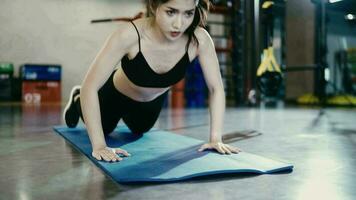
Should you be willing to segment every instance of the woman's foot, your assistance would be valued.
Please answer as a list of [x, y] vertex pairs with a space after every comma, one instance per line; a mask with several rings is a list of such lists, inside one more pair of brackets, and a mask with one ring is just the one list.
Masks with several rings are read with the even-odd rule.
[[71, 91], [69, 100], [64, 110], [63, 115], [63, 119], [68, 127], [71, 128], [73, 128], [77, 126], [80, 117], [76, 107], [75, 101], [78, 99], [80, 92], [80, 86], [74, 86]]

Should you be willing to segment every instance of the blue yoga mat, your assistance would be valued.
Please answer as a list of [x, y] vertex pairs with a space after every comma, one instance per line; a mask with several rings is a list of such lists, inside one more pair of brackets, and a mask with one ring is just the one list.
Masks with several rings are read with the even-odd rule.
[[204, 142], [199, 140], [165, 131], [154, 129], [140, 137], [132, 134], [128, 128], [123, 126], [117, 127], [114, 132], [105, 137], [109, 147], [119, 147], [128, 151], [132, 155], [129, 157], [125, 157], [121, 162], [111, 163], [103, 161], [98, 161], [91, 156], [92, 149], [85, 127], [69, 128], [62, 126], [58, 126], [53, 128], [61, 135], [89, 158], [108, 175], [118, 182], [162, 182], [184, 180], [189, 178], [216, 174], [229, 173], [253, 173], [262, 174], [279, 172], [293, 169], [292, 165], [245, 152], [229, 155], [222, 155], [212, 151], [197, 152], [197, 151]]

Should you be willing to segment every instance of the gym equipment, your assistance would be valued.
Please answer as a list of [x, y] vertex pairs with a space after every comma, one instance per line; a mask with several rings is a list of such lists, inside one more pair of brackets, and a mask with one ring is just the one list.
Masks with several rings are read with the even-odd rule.
[[[315, 64], [310, 67], [306, 66], [302, 67], [287, 67], [288, 71], [305, 70], [313, 70], [315, 73], [315, 84], [314, 94], [306, 94], [298, 98], [297, 102], [303, 104], [318, 104], [322, 106], [320, 113], [326, 113], [322, 110], [328, 105], [339, 106], [355, 106], [355, 102], [354, 90], [352, 87], [352, 79], [350, 71], [350, 66], [348, 66], [348, 52], [343, 50], [335, 53], [335, 57], [334, 70], [334, 74], [340, 70], [340, 75], [342, 84], [342, 88], [340, 89], [336, 86], [337, 82], [337, 76], [334, 75], [334, 82], [333, 82], [326, 78], [325, 74], [329, 71], [329, 65], [327, 61], [327, 52], [328, 46], [327, 37], [328, 33], [327, 18], [328, 13], [327, 12], [328, 8], [332, 8], [331, 4], [326, 1], [316, 0], [311, 0], [311, 2], [315, 4], [316, 8], [315, 46]], [[328, 87], [331, 87], [334, 91], [333, 93], [327, 92]], [[343, 7], [347, 9], [347, 6]]]
[[280, 67], [277, 63], [275, 57], [273, 53], [273, 47], [271, 46], [264, 50], [262, 61], [257, 70], [257, 84], [260, 91], [263, 95], [268, 96], [277, 96], [283, 82], [283, 79]]
[[61, 83], [57, 81], [23, 81], [22, 86], [22, 102], [29, 104], [54, 103], [59, 103], [61, 100]]
[[292, 171], [293, 165], [245, 152], [231, 155], [222, 155], [212, 151], [197, 152], [197, 151], [204, 142], [199, 140], [165, 131], [154, 129], [142, 136], [138, 136], [131, 133], [127, 127], [123, 126], [117, 127], [115, 131], [109, 135], [104, 136], [109, 147], [119, 147], [128, 151], [132, 156], [126, 157], [120, 162], [111, 163], [103, 161], [98, 161], [91, 156], [92, 149], [86, 129], [82, 125], [72, 129], [65, 126], [57, 126], [53, 129], [62, 136], [76, 148], [88, 157], [95, 164], [114, 180], [121, 183], [130, 182], [164, 182], [184, 180], [195, 177], [217, 174], [248, 173], [267, 174], [278, 172]]
[[273, 51], [273, 47], [272, 46], [265, 49], [264, 48], [263, 57], [263, 58], [260, 65], [259, 66], [257, 70], [257, 76], [260, 76], [267, 71], [272, 72], [276, 72], [281, 73], [281, 71], [280, 67], [276, 61]]
[[8, 101], [12, 100], [12, 95], [13, 89], [12, 84], [14, 69], [14, 67], [12, 63], [0, 62], [0, 101]]
[[273, 7], [275, 3], [272, 1], [264, 1], [261, 6], [262, 10], [264, 14], [264, 32], [265, 36], [264, 45], [265, 49], [263, 51], [261, 62], [257, 69], [257, 86], [261, 93], [262, 99], [265, 97], [278, 97], [283, 83], [283, 77], [281, 69], [275, 58], [273, 45], [274, 19]]
[[51, 64], [24, 64], [20, 66], [20, 72], [22, 80], [31, 81], [37, 81], [41, 80], [46, 81], [60, 81], [61, 79], [61, 65]]
[[144, 13], [143, 12], [139, 12], [139, 13], [135, 15], [136, 16], [129, 18], [131, 17], [127, 17], [113, 18], [108, 18], [102, 19], [92, 20], [91, 23], [99, 23], [106, 22], [121, 21], [125, 21], [127, 22], [132, 21], [136, 19], [142, 18], [144, 15]]
[[46, 103], [50, 102], [52, 103], [56, 102], [56, 103], [61, 101], [61, 65], [41, 64], [25, 64], [20, 67], [20, 74], [22, 81], [22, 100], [24, 103], [35, 104]]
[[263, 9], [267, 9], [271, 7], [273, 4], [274, 6], [274, 2], [272, 1], [265, 1], [264, 3], [263, 1], [262, 7]]

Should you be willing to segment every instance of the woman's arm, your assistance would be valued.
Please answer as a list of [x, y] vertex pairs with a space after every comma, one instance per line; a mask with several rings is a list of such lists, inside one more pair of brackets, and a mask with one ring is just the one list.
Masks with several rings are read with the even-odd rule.
[[[81, 98], [80, 98], [83, 116], [88, 132], [92, 146], [94, 156], [94, 152], [105, 149], [107, 145], [106, 144], [101, 123], [101, 119], [98, 95], [98, 91], [107, 80], [113, 71], [114, 68], [123, 56], [127, 53], [129, 48], [137, 41], [137, 35], [130, 23], [123, 25], [122, 29], [116, 31], [111, 34], [98, 54], [92, 63], [83, 81], [81, 91]], [[100, 160], [100, 155], [95, 157]]]
[[198, 57], [202, 68], [203, 74], [209, 90], [209, 100], [210, 122], [210, 145], [205, 145], [206, 148], [210, 147], [215, 149], [221, 153], [226, 153], [237, 152], [238, 149], [223, 144], [222, 141], [223, 124], [225, 109], [225, 94], [218, 61], [216, 54], [214, 45], [212, 40], [209, 34], [202, 28], [197, 28], [196, 32], [195, 32], [199, 42], [198, 53]]
[[211, 128], [210, 131], [210, 142], [221, 142], [221, 134], [223, 130], [223, 121], [225, 109], [225, 94], [219, 67], [218, 59], [217, 58], [214, 45], [212, 40], [207, 32], [204, 29], [200, 28], [195, 32], [199, 41], [198, 54], [199, 61], [202, 67], [203, 74], [209, 91], [209, 97], [210, 119]]

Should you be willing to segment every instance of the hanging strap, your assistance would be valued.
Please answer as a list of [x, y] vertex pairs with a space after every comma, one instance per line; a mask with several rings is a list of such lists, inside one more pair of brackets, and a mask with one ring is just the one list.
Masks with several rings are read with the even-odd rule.
[[139, 31], [138, 30], [136, 26], [133, 22], [134, 21], [129, 21], [132, 23], [136, 30], [138, 37], [139, 47], [139, 51], [141, 51], [140, 37]]

